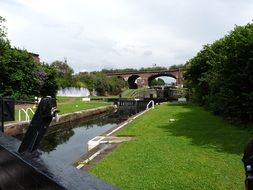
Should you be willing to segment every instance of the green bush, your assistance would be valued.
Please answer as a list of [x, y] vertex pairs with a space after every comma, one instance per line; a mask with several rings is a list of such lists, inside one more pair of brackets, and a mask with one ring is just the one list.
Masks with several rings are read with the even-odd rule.
[[2, 24], [5, 20], [0, 15], [0, 78], [0, 96], [11, 96], [17, 99], [24, 99], [28, 100], [30, 99], [34, 99], [34, 96], [40, 96], [53, 95], [55, 96], [57, 89], [56, 83], [54, 77], [49, 68], [49, 66], [46, 67], [42, 64], [38, 62], [33, 58], [32, 54], [24, 49], [23, 50], [16, 48], [11, 47], [11, 45], [6, 36], [5, 28]]
[[250, 23], [245, 26], [236, 26], [229, 34], [209, 45], [204, 46], [202, 50], [193, 58], [187, 62], [186, 66], [187, 70], [185, 76], [187, 87], [191, 89], [193, 96], [193, 100], [218, 114], [221, 114], [225, 116], [243, 121], [252, 121], [253, 107], [253, 92], [252, 88], [253, 84], [253, 24]]

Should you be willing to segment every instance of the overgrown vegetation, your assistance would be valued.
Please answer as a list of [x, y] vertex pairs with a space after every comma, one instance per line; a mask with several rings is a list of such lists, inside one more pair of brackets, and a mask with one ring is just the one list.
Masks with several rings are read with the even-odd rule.
[[56, 71], [56, 80], [59, 87], [64, 88], [73, 86], [73, 78], [72, 76], [74, 73], [73, 69], [67, 64], [67, 60], [65, 59], [63, 62], [58, 60], [55, 61], [51, 63], [51, 65]]
[[92, 73], [79, 73], [73, 76], [74, 78], [75, 83], [76, 87], [84, 87], [88, 89], [92, 92], [94, 89], [98, 94], [99, 95], [118, 95], [123, 89], [127, 88], [127, 83], [122, 78], [112, 77], [107, 77], [106, 74], [105, 74], [101, 72], [96, 72]]
[[184, 75], [187, 83], [187, 87], [191, 89], [193, 101], [199, 103], [215, 113], [225, 115], [223, 116], [243, 121], [253, 121], [253, 43], [253, 24], [250, 23], [245, 26], [237, 26], [227, 35], [211, 44], [205, 45], [199, 53], [187, 63], [187, 73]]
[[154, 78], [151, 82], [151, 86], [161, 86], [165, 85], [165, 83], [163, 79], [159, 78], [155, 79]]
[[27, 52], [24, 48], [23, 50], [16, 48], [12, 47], [9, 41], [6, 36], [6, 28], [3, 26], [4, 18], [0, 17], [0, 80], [0, 96], [11, 96], [17, 99], [32, 99], [36, 96], [43, 96], [50, 95], [54, 97], [56, 93], [58, 87], [55, 80], [54, 73], [54, 68], [53, 68], [46, 64], [36, 62], [31, 53]]
[[163, 104], [148, 112], [133, 122], [116, 134], [119, 136], [133, 136], [134, 140], [120, 144], [116, 149], [89, 171], [91, 173], [108, 182], [122, 189], [163, 189], [182, 190], [186, 189], [203, 190], [221, 190], [244, 189], [244, 169], [241, 159], [244, 146], [252, 135], [247, 129], [238, 128], [225, 122], [220, 118], [211, 114], [200, 107], [191, 105], [167, 104]]
[[140, 94], [144, 93], [149, 89], [145, 88], [139, 88], [137, 89], [128, 89], [122, 92], [121, 95], [122, 98], [140, 98], [139, 95]]
[[176, 64], [172, 65], [168, 68], [170, 69], [174, 70], [173, 69], [185, 68], [186, 65], [184, 64]]

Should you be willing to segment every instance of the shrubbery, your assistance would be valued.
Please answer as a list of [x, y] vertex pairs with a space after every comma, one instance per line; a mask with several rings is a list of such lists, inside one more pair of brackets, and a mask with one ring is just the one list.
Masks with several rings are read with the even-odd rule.
[[243, 121], [252, 121], [253, 117], [253, 24], [250, 23], [245, 26], [236, 26], [229, 34], [209, 45], [205, 45], [203, 48], [195, 57], [188, 61], [186, 65], [187, 69], [185, 76], [187, 87], [191, 89], [194, 101], [206, 107], [214, 112], [225, 116]]
[[81, 73], [74, 75], [75, 85], [77, 87], [84, 87], [90, 90], [91, 91], [93, 91], [93, 88], [98, 94], [99, 95], [118, 95], [122, 90], [123, 89], [127, 87], [127, 83], [121, 78], [113, 77], [107, 77], [106, 74], [105, 74], [101, 72], [95, 72], [93, 73]]
[[55, 96], [58, 88], [54, 77], [54, 68], [48, 65], [36, 62], [33, 57], [31, 53], [27, 52], [26, 50], [22, 50], [17, 48], [13, 48], [10, 43], [6, 36], [5, 28], [2, 24], [5, 20], [0, 16], [0, 75], [0, 96], [11, 96], [17, 99], [32, 99], [36, 96], [44, 96], [48, 95]]

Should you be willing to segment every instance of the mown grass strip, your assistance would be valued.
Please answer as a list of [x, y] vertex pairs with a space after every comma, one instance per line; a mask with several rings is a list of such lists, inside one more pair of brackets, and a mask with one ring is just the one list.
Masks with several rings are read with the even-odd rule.
[[112, 105], [112, 103], [105, 102], [101, 101], [84, 101], [80, 100], [83, 98], [79, 97], [57, 97], [57, 106], [60, 111], [60, 114], [76, 112], [77, 111], [85, 110], [95, 108], [102, 107], [100, 106]]
[[[121, 144], [117, 149], [91, 169], [90, 172], [102, 179], [123, 189], [173, 189], [177, 190], [181, 189], [208, 190], [231, 190], [244, 189], [244, 173], [241, 159], [244, 147], [247, 142], [252, 136], [252, 132], [246, 129], [239, 128], [227, 123], [220, 118], [213, 115], [199, 107], [191, 105], [178, 105], [166, 104], [160, 106], [155, 109], [148, 112], [143, 116], [137, 119], [126, 128], [117, 133], [117, 135], [132, 136], [136, 136], [135, 140]], [[170, 119], [176, 119], [172, 122]]]
[[[112, 103], [100, 101], [82, 101], [82, 97], [57, 97], [57, 106], [58, 110], [60, 110], [59, 114], [70, 113], [72, 113], [78, 111], [84, 110], [101, 107], [102, 106], [112, 105]], [[19, 106], [15, 111], [15, 120], [18, 121], [19, 119], [19, 111], [22, 107], [23, 106]], [[21, 115], [21, 120], [24, 121], [26, 117], [25, 118], [25, 114], [22, 110]], [[32, 105], [30, 105], [30, 108], [32, 108], [35, 113], [36, 109], [33, 105]], [[33, 115], [29, 110], [30, 121], [33, 116]], [[25, 108], [29, 107], [28, 105], [24, 105], [24, 109], [27, 109]]]

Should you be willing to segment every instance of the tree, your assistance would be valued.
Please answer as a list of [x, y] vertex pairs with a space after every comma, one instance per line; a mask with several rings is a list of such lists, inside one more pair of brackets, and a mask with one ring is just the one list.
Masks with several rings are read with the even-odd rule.
[[175, 64], [173, 65], [172, 65], [168, 68], [170, 69], [174, 69], [185, 68], [185, 65], [183, 64]]
[[97, 91], [99, 95], [106, 95], [108, 94], [113, 95], [117, 95], [121, 92], [123, 88], [126, 88], [127, 84], [122, 78], [112, 77], [108, 77], [102, 72], [96, 72], [92, 73], [80, 73], [76, 75], [75, 76], [75, 83], [77, 86], [75, 87], [80, 87], [80, 84], [84, 87], [88, 88], [91, 92], [93, 89]]
[[154, 67], [145, 67], [147, 68], [142, 67], [142, 68], [138, 70], [140, 71], [163, 71], [168, 69], [165, 67], [156, 66]]
[[0, 78], [0, 96], [11, 96], [17, 99], [32, 99], [36, 96], [43, 95], [55, 95], [55, 88], [52, 87], [56, 84], [55, 83], [54, 79], [51, 75], [47, 67], [43, 67], [40, 63], [37, 63], [29, 52], [24, 49], [12, 48], [6, 36], [6, 27], [3, 26], [4, 18], [0, 16]]
[[56, 72], [55, 68], [48, 64], [44, 64], [46, 63], [42, 64], [43, 71], [40, 72], [40, 76], [44, 77], [43, 78], [43, 83], [42, 86], [41, 84], [40, 95], [46, 97], [44, 96], [49, 96], [56, 97], [57, 92], [58, 88], [58, 86], [56, 80]]
[[36, 75], [39, 70], [39, 64], [35, 62], [33, 58], [26, 50], [22, 50], [15, 48], [11, 48], [7, 43], [5, 47], [6, 48], [2, 48], [2, 52], [3, 52], [0, 56], [1, 69], [0, 86], [0, 93], [5, 96], [13, 96], [16, 98], [29, 98], [34, 95], [39, 95], [39, 88], [40, 82]]
[[62, 88], [69, 87], [73, 86], [73, 76], [72, 76], [74, 72], [72, 68], [68, 65], [66, 59], [64, 62], [60, 61], [56, 60], [58, 61], [54, 61], [51, 65], [56, 71], [56, 79], [58, 86]]
[[158, 79], [153, 79], [151, 82], [151, 86], [164, 86], [165, 84], [164, 80], [160, 78], [156, 78]]
[[211, 110], [215, 113], [224, 115], [225, 117], [236, 118], [242, 121], [252, 121], [253, 117], [253, 93], [252, 89], [253, 83], [253, 50], [253, 24], [250, 23], [245, 26], [236, 26], [229, 34], [209, 45], [206, 45], [195, 57], [188, 61], [186, 65], [187, 71], [185, 75], [186, 84], [191, 89], [193, 96], [193, 100]]
[[6, 37], [6, 36], [7, 31], [6, 33], [7, 28], [2, 24], [7, 20], [4, 20], [6, 19], [1, 16], [0, 17], [0, 38], [2, 38]]

